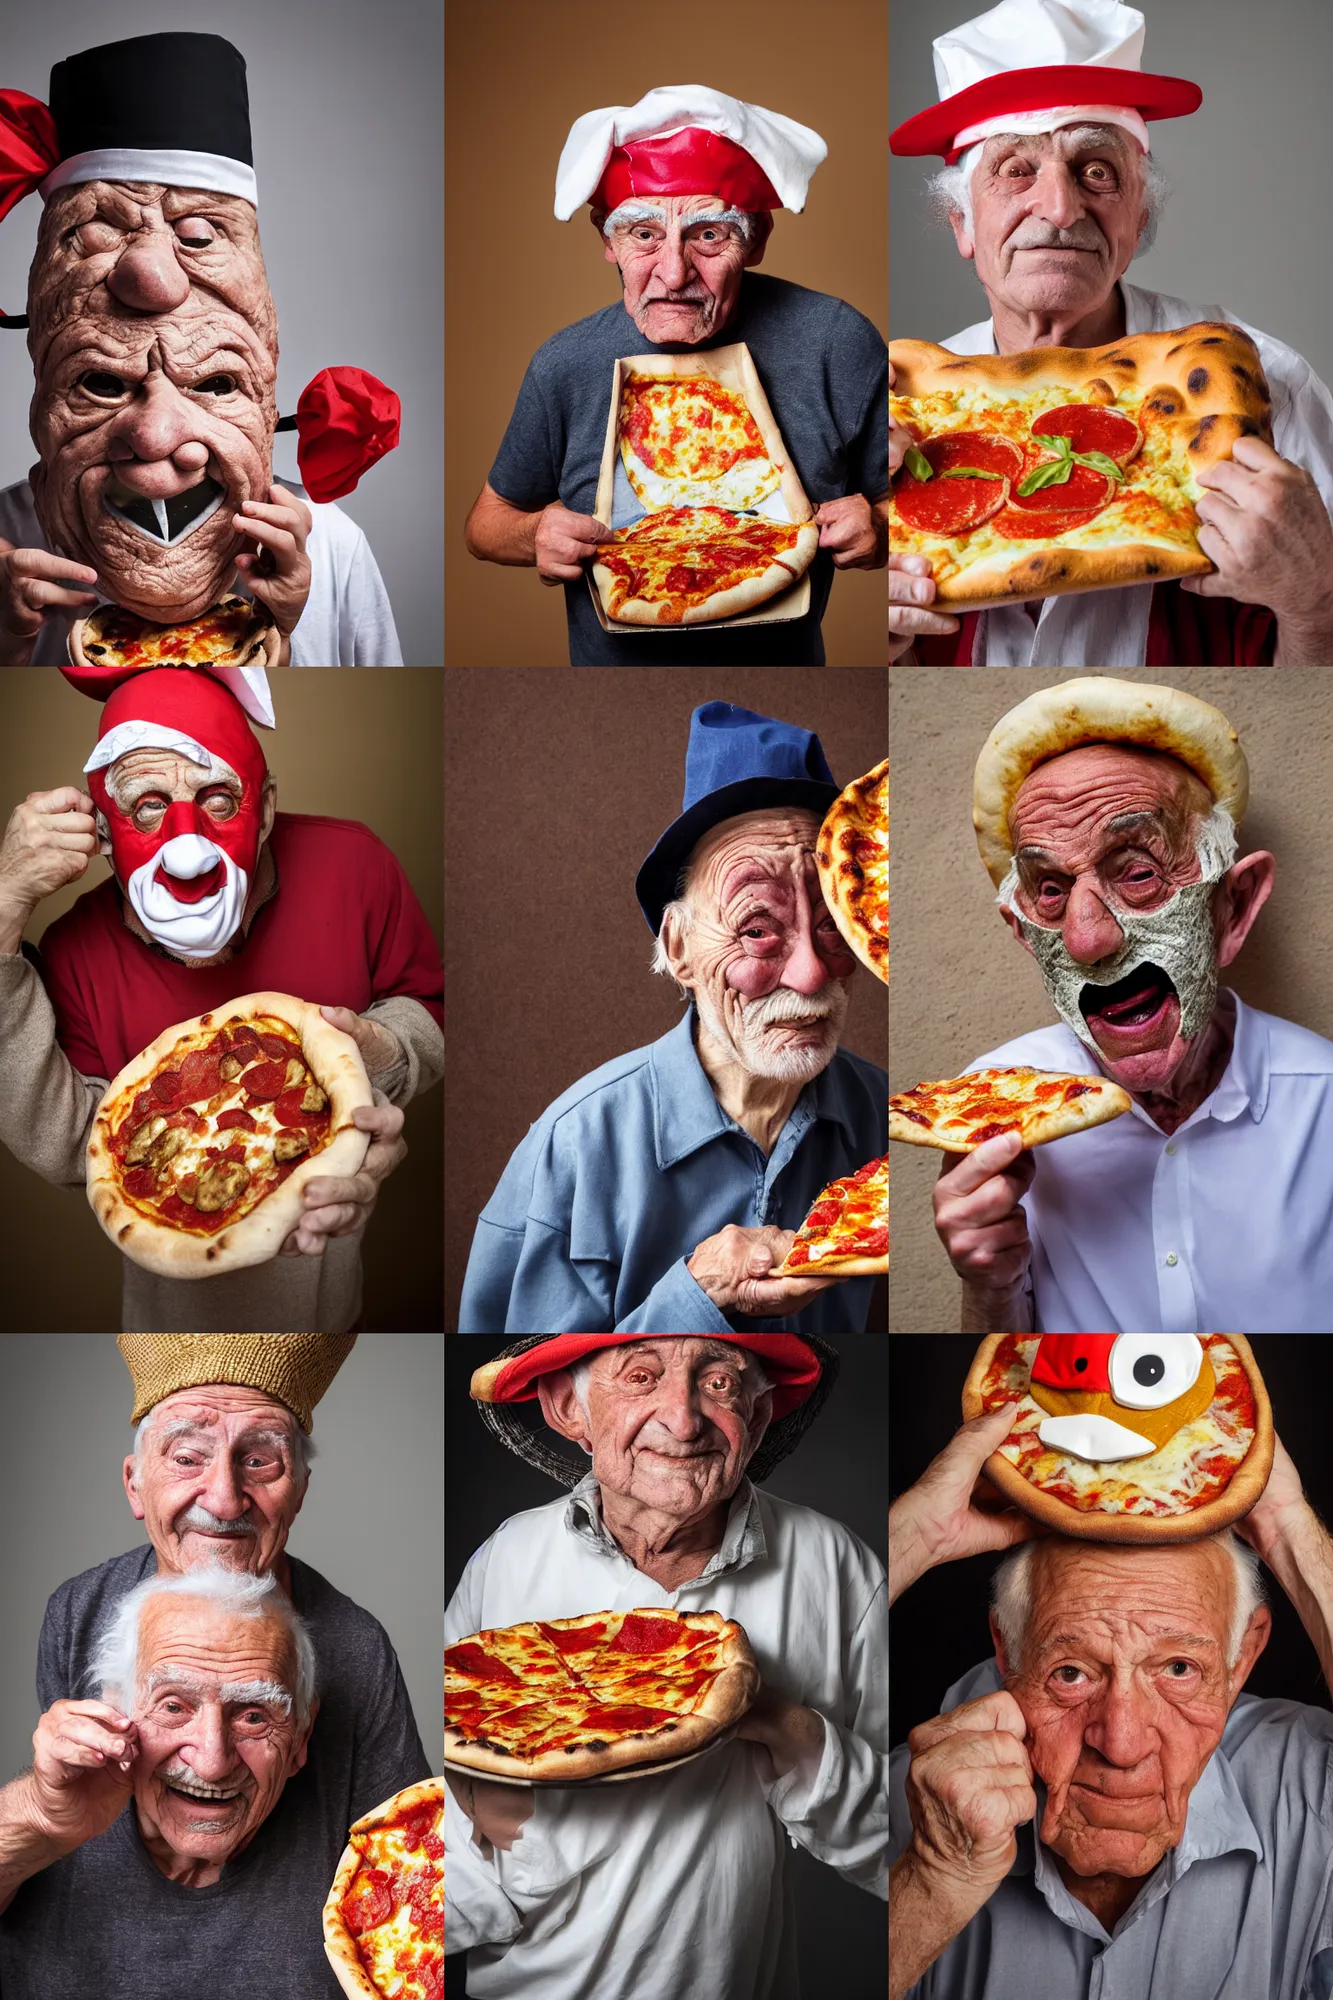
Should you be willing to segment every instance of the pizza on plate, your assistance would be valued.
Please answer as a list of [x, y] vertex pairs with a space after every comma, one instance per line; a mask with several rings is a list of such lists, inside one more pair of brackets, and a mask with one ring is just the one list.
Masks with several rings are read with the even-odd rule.
[[526, 1622], [474, 1634], [445, 1648], [445, 1765], [527, 1781], [571, 1782], [681, 1759], [705, 1748], [744, 1714], [759, 1688], [759, 1672], [743, 1628], [714, 1612], [687, 1613], [662, 1608], [592, 1613], [570, 1618]]
[[845, 1277], [886, 1274], [889, 1268], [889, 1164], [887, 1156], [869, 1163], [853, 1174], [833, 1181], [822, 1191], [811, 1208], [783, 1262], [773, 1276], [829, 1276]]
[[986, 1463], [986, 1474], [1006, 1498], [1061, 1533], [1107, 1541], [1182, 1541], [1213, 1532], [1246, 1513], [1264, 1491], [1273, 1457], [1273, 1425], [1267, 1392], [1249, 1344], [1241, 1335], [994, 1335], [981, 1341], [963, 1390], [963, 1412], [968, 1420], [1008, 1403], [1015, 1410], [1010, 1433]]
[[353, 1824], [323, 1911], [324, 1950], [343, 1990], [353, 2000], [443, 2000], [444, 1917], [443, 1912], [443, 1779], [437, 1777], [412, 1785]]
[[276, 1253], [301, 1216], [305, 1183], [317, 1175], [348, 1175], [360, 1170], [370, 1139], [352, 1123], [353, 1110], [374, 1100], [355, 1042], [325, 1020], [317, 1007], [288, 995], [260, 991], [167, 1029], [111, 1081], [96, 1112], [87, 1150], [87, 1196], [107, 1236], [134, 1262], [165, 1277], [202, 1277], [263, 1262]]
[[1113, 1119], [1129, 1111], [1133, 1100], [1122, 1087], [1101, 1075], [1074, 1075], [1022, 1067], [981, 1069], [953, 1079], [923, 1082], [889, 1099], [889, 1138], [963, 1154], [1008, 1131], [1018, 1131], [1024, 1148], [1034, 1147]]
[[266, 605], [236, 594], [226, 596], [191, 622], [166, 626], [155, 624], [115, 605], [106, 603], [72, 626], [68, 646], [70, 661], [75, 666], [142, 668], [191, 665], [212, 666], [277, 665], [282, 638]]
[[822, 822], [815, 857], [825, 900], [844, 939], [864, 965], [887, 984], [889, 941], [889, 763], [888, 758], [846, 788], [832, 805]]
[[621, 458], [632, 489], [647, 509], [712, 505], [730, 509], [751, 509], [780, 485], [782, 467], [775, 465], [744, 395], [709, 376], [653, 376], [630, 371], [622, 381], [617, 427]]
[[1237, 438], [1254, 434], [1271, 442], [1271, 405], [1258, 351], [1247, 335], [1231, 324], [1203, 322], [1168, 333], [1139, 334], [1095, 349], [1050, 348], [1000, 356], [960, 356], [929, 343], [899, 339], [890, 345], [895, 374], [892, 416], [913, 441], [893, 484], [889, 514], [891, 551], [928, 557], [940, 608], [984, 605], [1208, 572], [1213, 567], [1197, 544], [1199, 475], [1228, 457]]
[[648, 514], [599, 545], [593, 561], [593, 578], [608, 618], [635, 625], [677, 625], [712, 621], [744, 613], [786, 589], [806, 571], [818, 547], [819, 529], [813, 521], [792, 523], [711, 506], [667, 507]]

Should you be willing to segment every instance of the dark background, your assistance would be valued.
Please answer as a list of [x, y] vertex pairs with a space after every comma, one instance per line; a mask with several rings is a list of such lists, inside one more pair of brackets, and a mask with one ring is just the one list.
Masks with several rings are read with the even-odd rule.
[[[596, 1066], [666, 1034], [683, 1012], [673, 983], [648, 971], [654, 941], [633, 894], [640, 862], [680, 810], [691, 711], [708, 700], [724, 699], [816, 731], [840, 787], [876, 765], [887, 752], [887, 682], [882, 668], [830, 676], [820, 669], [534, 669], [450, 669], [445, 691], [445, 957], [451, 1058], [446, 1080], [445, 1329], [456, 1329], [459, 1294], [477, 1217], [527, 1128], [558, 1095]], [[854, 979], [843, 1045], [887, 1067], [887, 992], [863, 969]], [[880, 1280], [866, 1324], [882, 1330], [887, 1323], [886, 1281]]]
[[[888, 1341], [867, 1336], [840, 1342], [841, 1368], [830, 1399], [795, 1451], [763, 1482], [764, 1490], [843, 1522], [885, 1560], [888, 1468], [885, 1446], [885, 1410], [888, 1391]], [[486, 1430], [467, 1392], [472, 1371], [502, 1353], [508, 1342], [481, 1336], [447, 1336], [446, 1343], [445, 1601], [448, 1605], [471, 1555], [509, 1516], [560, 1498], [557, 1482], [524, 1463]], [[787, 1847], [796, 1902], [801, 1990], [808, 2000], [881, 2000], [887, 1982], [886, 1921], [883, 1904], [807, 1854]], [[465, 1953], [445, 1958], [447, 2000], [462, 2000]]]
[[[890, 1685], [892, 1740], [902, 1742], [912, 1727], [938, 1713], [944, 1692], [968, 1669], [994, 1656], [987, 1624], [989, 1581], [1000, 1556], [989, 1554], [941, 1565], [915, 1582], [894, 1609]], [[890, 1459], [894, 1497], [914, 1482], [961, 1424], [961, 1390], [977, 1346], [965, 1336], [925, 1335], [890, 1338]], [[1333, 1336], [1267, 1334], [1248, 1337], [1271, 1396], [1275, 1429], [1297, 1465], [1313, 1508], [1326, 1520], [1333, 1509], [1333, 1468], [1327, 1452], [1327, 1412], [1333, 1397]], [[1280, 1585], [1266, 1568], [1263, 1573], [1274, 1626], [1270, 1640], [1245, 1685], [1245, 1692], [1333, 1708], [1313, 1647]]]

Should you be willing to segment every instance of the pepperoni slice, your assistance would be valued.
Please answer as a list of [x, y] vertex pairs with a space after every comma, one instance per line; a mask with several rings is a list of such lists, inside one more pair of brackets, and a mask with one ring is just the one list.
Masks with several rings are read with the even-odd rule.
[[153, 1172], [149, 1167], [139, 1166], [129, 1169], [124, 1175], [122, 1184], [126, 1194], [135, 1199], [142, 1200], [149, 1199], [155, 1194], [157, 1185]]
[[222, 1112], [217, 1119], [217, 1127], [219, 1131], [235, 1129], [256, 1132], [258, 1127], [252, 1115], [243, 1108], [235, 1107]]
[[1068, 437], [1075, 453], [1100, 452], [1124, 467], [1142, 447], [1143, 435], [1137, 424], [1123, 413], [1095, 405], [1071, 404], [1046, 412], [1031, 425], [1033, 436], [1042, 437], [1058, 434]]
[[137, 1094], [126, 1125], [135, 1125], [151, 1114], [160, 1111], [160, 1105], [150, 1088]]
[[292, 1056], [300, 1056], [300, 1050], [294, 1043], [274, 1034], [258, 1033], [256, 1038], [263, 1051], [273, 1059], [285, 1061]]
[[1026, 497], [1012, 492], [1008, 503], [993, 521], [994, 533], [1009, 539], [1039, 538], [1051, 539], [1094, 520], [1111, 496], [1114, 483], [1109, 476], [1082, 466], [1075, 466], [1067, 482], [1042, 488]]
[[166, 1106], [173, 1106], [178, 1100], [180, 1084], [180, 1074], [176, 1071], [165, 1071], [153, 1077], [150, 1088], [159, 1105]]
[[293, 1127], [322, 1124], [329, 1116], [328, 1109], [321, 1113], [303, 1110], [300, 1105], [307, 1086], [298, 1085], [289, 1090], [283, 1091], [276, 1101], [275, 1110], [277, 1120], [282, 1126]]
[[645, 1656], [680, 1646], [683, 1642], [683, 1630], [673, 1621], [652, 1618], [628, 1613], [613, 1644], [614, 1648], [638, 1656]]
[[274, 1061], [254, 1065], [245, 1071], [240, 1080], [249, 1097], [266, 1100], [276, 1100], [283, 1091], [286, 1073], [286, 1063]]
[[[951, 539], [971, 532], [998, 513], [1009, 497], [1011, 484], [1020, 477], [1025, 459], [1019, 446], [1001, 435], [984, 433], [953, 433], [927, 440], [920, 448], [936, 476], [922, 483], [904, 469], [894, 487], [895, 509], [900, 525], [915, 532]], [[966, 468], [997, 474], [996, 478], [947, 477], [949, 473]]]

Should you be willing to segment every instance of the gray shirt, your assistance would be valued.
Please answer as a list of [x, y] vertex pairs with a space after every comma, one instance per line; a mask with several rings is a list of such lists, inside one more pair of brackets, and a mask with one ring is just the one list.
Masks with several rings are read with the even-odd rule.
[[[915, 2000], [1011, 2000], [1025, 1994], [1052, 2000], [1331, 2000], [1333, 1980], [1333, 1715], [1321, 1707], [1241, 1695], [1191, 1797], [1182, 1841], [1157, 1865], [1109, 1936], [1092, 1912], [1070, 1894], [1031, 1824], [1018, 1830], [1018, 1855], [1008, 1877], [911, 1990]], [[904, 1785], [910, 1758], [905, 1744], [890, 1759], [891, 1852], [896, 1859], [912, 1837]], [[994, 1660], [972, 1670], [945, 1694], [942, 1714], [1004, 1686]]]
[[[392, 1646], [380, 1623], [302, 1562], [290, 1557], [292, 1602], [308, 1624], [317, 1661], [320, 1704], [305, 1766], [287, 1785], [253, 1839], [209, 1887], [188, 1889], [163, 1877], [144, 1847], [132, 1801], [110, 1829], [24, 1882], [0, 1922], [0, 1992], [5, 2000], [166, 2000], [202, 1991], [219, 2000], [339, 2000], [340, 1989], [322, 1950], [321, 1911], [353, 1820], [430, 1772]], [[37, 1693], [43, 1713], [57, 1700], [89, 1696], [83, 1679], [94, 1634], [119, 1598], [157, 1569], [155, 1551], [144, 1546], [66, 1581], [50, 1598], [39, 1642]]]

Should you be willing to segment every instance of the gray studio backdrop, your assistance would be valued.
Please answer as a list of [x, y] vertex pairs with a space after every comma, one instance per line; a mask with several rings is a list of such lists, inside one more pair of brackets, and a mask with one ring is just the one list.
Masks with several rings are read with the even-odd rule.
[[[428, 1759], [437, 1771], [442, 1750], [443, 1337], [429, 1334], [362, 1334], [315, 1412], [313, 1436], [318, 1450], [305, 1503], [289, 1537], [289, 1550], [379, 1619], [397, 1652]], [[8, 1523], [0, 1565], [0, 1784], [30, 1764], [38, 1713], [34, 1686], [37, 1640], [48, 1596], [65, 1579], [147, 1541], [125, 1498], [119, 1468], [133, 1440], [131, 1378], [112, 1334], [10, 1334], [0, 1336], [0, 1404], [6, 1442], [0, 1460], [0, 1517]]]
[[[1203, 106], [1194, 116], [1151, 123], [1154, 156], [1174, 186], [1154, 248], [1128, 268], [1128, 281], [1203, 305], [1217, 305], [1296, 348], [1325, 381], [1333, 380], [1333, 261], [1327, 253], [1328, 82], [1333, 73], [1333, 7], [1320, 0], [1228, 0], [1135, 0], [1147, 19], [1144, 68], [1195, 80], [1203, 90]], [[973, 266], [959, 258], [949, 229], [931, 218], [922, 185], [941, 160], [892, 159], [890, 174], [890, 336], [941, 340], [989, 315]], [[890, 129], [937, 99], [931, 56], [932, 39], [985, 11], [985, 0], [894, 0], [890, 10]]]
[[[279, 414], [290, 415], [305, 384], [325, 365], [361, 365], [394, 388], [402, 400], [402, 441], [339, 505], [364, 529], [389, 591], [406, 665], [439, 665], [443, 659], [442, 550], [443, 23], [436, 0], [113, 0], [45, 0], [31, 7], [6, 6], [0, 16], [0, 84], [46, 100], [53, 63], [84, 48], [115, 39], [168, 30], [218, 33], [232, 41], [246, 58], [263, 251], [280, 322]], [[25, 477], [35, 456], [27, 428], [32, 376], [24, 332], [0, 330], [0, 488]], [[0, 310], [21, 313], [42, 204], [33, 194], [0, 223]], [[296, 479], [295, 435], [275, 439], [275, 477]]]

